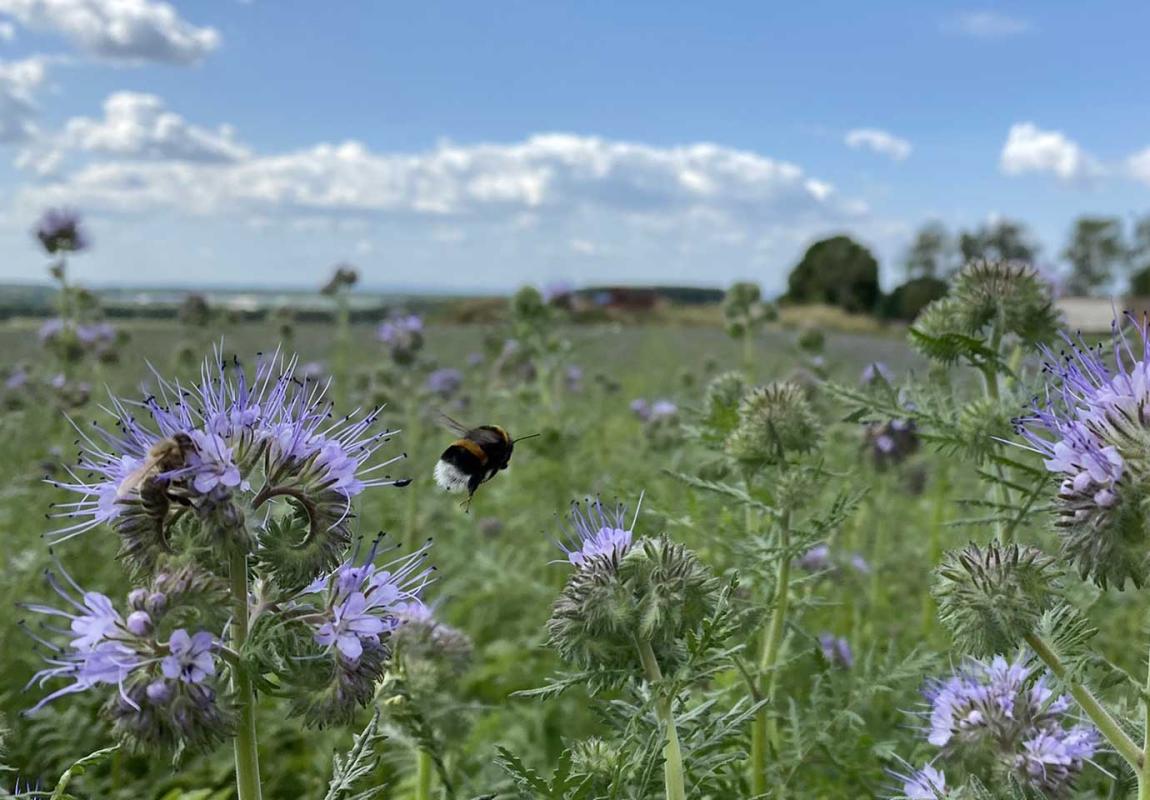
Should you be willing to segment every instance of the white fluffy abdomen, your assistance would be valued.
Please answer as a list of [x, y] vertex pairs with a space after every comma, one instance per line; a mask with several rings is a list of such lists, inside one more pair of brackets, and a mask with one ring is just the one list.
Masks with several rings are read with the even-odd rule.
[[434, 471], [434, 477], [437, 484], [444, 489], [450, 492], [466, 489], [469, 482], [469, 477], [455, 466], [441, 459], [436, 465]]

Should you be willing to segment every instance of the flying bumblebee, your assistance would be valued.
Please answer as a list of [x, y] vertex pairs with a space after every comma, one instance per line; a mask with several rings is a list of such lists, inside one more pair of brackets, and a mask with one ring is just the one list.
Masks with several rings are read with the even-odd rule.
[[434, 474], [436, 483], [448, 492], [458, 491], [466, 488], [468, 495], [463, 504], [469, 508], [472, 497], [480, 485], [492, 479], [496, 474], [509, 466], [515, 443], [539, 434], [513, 439], [505, 429], [496, 425], [486, 425], [470, 428], [445, 415], [440, 415], [440, 423], [460, 437], [445, 449], [435, 467]]
[[195, 451], [195, 444], [188, 434], [179, 432], [160, 440], [152, 445], [142, 463], [130, 473], [123, 478], [117, 488], [117, 499], [123, 499], [133, 491], [139, 489], [150, 479], [160, 474], [184, 468], [187, 454]]

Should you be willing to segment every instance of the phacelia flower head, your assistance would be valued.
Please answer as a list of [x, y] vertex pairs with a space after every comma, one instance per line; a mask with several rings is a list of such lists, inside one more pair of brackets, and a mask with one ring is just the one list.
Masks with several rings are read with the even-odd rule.
[[894, 797], [898, 800], [946, 800], [953, 795], [947, 790], [945, 774], [930, 764], [926, 764], [920, 769], [912, 771], [908, 774], [892, 773], [893, 777], [899, 782], [899, 791]]
[[[166, 643], [159, 635], [158, 626], [165, 610], [153, 602], [151, 613], [138, 609], [124, 617], [106, 594], [83, 591], [63, 569], [58, 567], [58, 572], [48, 572], [48, 583], [64, 602], [61, 608], [28, 602], [23, 608], [52, 619], [69, 621], [67, 630], [47, 624], [41, 627], [46, 635], [64, 636], [67, 644], [59, 645], [26, 628], [32, 638], [49, 649], [48, 666], [34, 675], [29, 685], [44, 686], [60, 678], [71, 681], [43, 697], [28, 713], [33, 713], [62, 696], [114, 687], [104, 708], [122, 734], [135, 742], [173, 746], [181, 742], [195, 747], [208, 746], [228, 733], [227, 713], [217, 705], [214, 684], [219, 639], [206, 629], [191, 633], [182, 628], [172, 630]], [[129, 596], [130, 604], [146, 605], [145, 590], [134, 590]]]
[[825, 544], [820, 544], [812, 547], [796, 560], [795, 564], [801, 569], [808, 572], [821, 572], [831, 568], [831, 555], [829, 546]]
[[1069, 698], [1056, 695], [1047, 684], [1046, 675], [1038, 675], [1022, 660], [1008, 661], [1001, 655], [987, 661], [969, 660], [948, 679], [929, 682], [924, 692], [928, 705], [927, 740], [947, 754], [957, 752], [988, 754], [998, 767], [1013, 774], [1015, 779], [1048, 797], [1067, 797], [1078, 775], [1100, 746], [1100, 737], [1093, 727], [1076, 723], [1069, 715], [1071, 704]]
[[463, 375], [459, 370], [452, 368], [442, 368], [434, 371], [429, 374], [425, 383], [425, 387], [429, 393], [436, 395], [443, 399], [449, 399], [457, 394], [463, 383]]
[[590, 567], [599, 561], [614, 562], [623, 557], [631, 547], [633, 527], [638, 517], [638, 508], [629, 526], [626, 522], [626, 508], [621, 502], [612, 509], [605, 509], [600, 499], [583, 503], [573, 502], [567, 518], [564, 533], [557, 542], [571, 564], [581, 569]]
[[793, 383], [782, 381], [755, 388], [746, 393], [738, 407], [738, 423], [725, 441], [725, 450], [729, 456], [748, 467], [778, 464], [794, 454], [806, 452], [816, 447], [821, 438], [821, 426], [802, 388]]
[[1067, 349], [1060, 357], [1044, 349], [1048, 382], [1044, 395], [1034, 400], [1030, 413], [1014, 421], [1027, 447], [1043, 456], [1045, 468], [1062, 480], [1056, 501], [1059, 527], [1064, 553], [1085, 575], [1104, 588], [1114, 582], [1120, 589], [1128, 579], [1140, 587], [1150, 573], [1150, 527], [1146, 514], [1146, 489], [1150, 475], [1150, 460], [1146, 456], [1150, 439], [1150, 421], [1143, 409], [1150, 397], [1150, 340], [1147, 336], [1147, 319], [1126, 318], [1137, 328], [1138, 343], [1132, 343], [1116, 322], [1110, 350], [1088, 347], [1081, 341], [1066, 337]]
[[[295, 559], [319, 558], [307, 580], [323, 568], [330, 568], [349, 540], [350, 500], [369, 486], [407, 485], [380, 472], [403, 456], [381, 458], [376, 454], [390, 439], [392, 432], [379, 426], [379, 409], [334, 419], [324, 385], [295, 378], [295, 359], [261, 358], [252, 376], [237, 363], [224, 362], [218, 355], [205, 362], [198, 382], [188, 386], [154, 375], [159, 391], [136, 401], [111, 397], [109, 408], [117, 418], [115, 428], [80, 428], [82, 451], [80, 463], [58, 486], [80, 495], [76, 502], [59, 504], [54, 515], [72, 522], [50, 535], [57, 542], [109, 522], [120, 532], [126, 558], [144, 561], [169, 547], [166, 529], [174, 503], [203, 516], [218, 513], [222, 504], [241, 502], [255, 511], [274, 498], [286, 498], [305, 519], [307, 535], [301, 547], [298, 537], [289, 544]], [[269, 561], [276, 561], [276, 537], [263, 540]]]
[[286, 613], [288, 620], [301, 625], [317, 654], [300, 659], [290, 678], [300, 691], [293, 712], [303, 715], [310, 725], [325, 726], [350, 719], [358, 708], [369, 703], [386, 668], [390, 654], [389, 640], [401, 623], [401, 614], [420, 601], [419, 596], [431, 577], [432, 569], [427, 566], [428, 546], [382, 565], [375, 564], [380, 540], [376, 538], [361, 561], [357, 552], [340, 566], [308, 585]]
[[819, 636], [819, 644], [821, 652], [826, 662], [831, 665], [847, 669], [853, 667], [854, 661], [853, 652], [848, 641], [843, 637], [837, 637], [830, 633], [824, 633]]
[[872, 385], [878, 383], [892, 384], [894, 380], [894, 373], [884, 362], [878, 361], [867, 363], [860, 375], [860, 383], [867, 385]]
[[399, 364], [408, 364], [414, 359], [418, 351], [422, 348], [424, 323], [421, 316], [414, 314], [394, 316], [380, 324], [377, 330], [377, 339], [388, 347], [395, 362]]
[[896, 419], [883, 423], [874, 423], [867, 425], [864, 431], [864, 446], [876, 468], [882, 469], [902, 463], [919, 449], [919, 440], [914, 421], [906, 419]]
[[79, 252], [89, 247], [89, 240], [82, 226], [80, 216], [77, 211], [61, 208], [50, 208], [43, 213], [34, 230], [34, 234], [46, 251], [50, 254], [65, 252]]

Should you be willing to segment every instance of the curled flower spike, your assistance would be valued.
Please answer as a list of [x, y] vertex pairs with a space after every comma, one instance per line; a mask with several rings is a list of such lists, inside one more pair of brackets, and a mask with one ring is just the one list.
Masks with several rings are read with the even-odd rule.
[[114, 523], [124, 540], [124, 555], [137, 560], [167, 549], [166, 525], [171, 512], [207, 514], [228, 498], [242, 499], [255, 509], [274, 497], [288, 497], [309, 520], [311, 529], [306, 546], [335, 529], [335, 550], [349, 542], [343, 523], [350, 513], [350, 499], [371, 486], [402, 486], [408, 483], [379, 473], [404, 456], [379, 459], [377, 453], [395, 433], [378, 427], [379, 409], [334, 419], [325, 384], [296, 378], [296, 358], [261, 358], [251, 376], [236, 362], [226, 363], [218, 352], [203, 364], [199, 381], [187, 387], [154, 374], [159, 392], [136, 402], [112, 397], [107, 410], [116, 416], [116, 428], [80, 429], [81, 460], [68, 479], [54, 484], [81, 496], [76, 502], [56, 504], [54, 516], [72, 521], [49, 536], [59, 542], [105, 523]]
[[1150, 572], [1150, 535], [1147, 524], [1144, 486], [1150, 473], [1146, 442], [1150, 434], [1150, 419], [1144, 410], [1150, 397], [1150, 341], [1147, 334], [1147, 319], [1128, 316], [1142, 342], [1135, 348], [1115, 321], [1110, 358], [1105, 358], [1102, 347], [1089, 348], [1080, 340], [1065, 337], [1068, 348], [1059, 356], [1045, 349], [1045, 370], [1050, 377], [1044, 396], [1035, 399], [1028, 415], [1015, 419], [1016, 430], [1027, 448], [1043, 456], [1046, 469], [1062, 479], [1056, 502], [1059, 529], [1065, 554], [1076, 563], [1082, 574], [1104, 588], [1113, 582], [1120, 588], [1129, 580], [1140, 587]]
[[572, 502], [563, 537], [556, 542], [566, 555], [567, 561], [578, 568], [586, 568], [596, 561], [603, 559], [615, 561], [624, 556], [631, 546], [634, 526], [643, 500], [641, 496], [630, 526], [625, 526], [626, 508], [621, 502], [609, 510], [605, 510], [599, 498], [585, 503]]

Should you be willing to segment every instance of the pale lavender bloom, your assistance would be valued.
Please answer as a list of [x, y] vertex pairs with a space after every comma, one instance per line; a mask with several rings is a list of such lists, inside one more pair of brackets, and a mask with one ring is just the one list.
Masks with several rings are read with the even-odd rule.
[[584, 374], [583, 369], [577, 365], [572, 365], [567, 367], [565, 374], [565, 379], [567, 390], [576, 393], [581, 391]]
[[38, 329], [37, 336], [41, 343], [48, 342], [56, 337], [68, 327], [64, 320], [60, 318], [49, 318], [42, 323]]
[[611, 510], [605, 510], [600, 500], [597, 498], [584, 504], [573, 502], [567, 520], [563, 537], [556, 542], [564, 552], [569, 563], [580, 568], [588, 566], [595, 560], [601, 558], [615, 559], [623, 556], [631, 548], [634, 523], [638, 516], [637, 512], [629, 527], [625, 526], [626, 507], [620, 503]]
[[851, 566], [859, 573], [863, 575], [868, 575], [872, 571], [871, 567], [861, 553], [854, 553], [850, 559]]
[[126, 477], [143, 464], [154, 444], [181, 434], [190, 437], [194, 446], [183, 467], [156, 476], [170, 484], [180, 483], [182, 491], [196, 495], [222, 490], [245, 493], [252, 491], [248, 471], [265, 466], [269, 478], [292, 481], [297, 490], [320, 491], [330, 489], [350, 499], [370, 486], [404, 485], [408, 482], [378, 476], [378, 471], [399, 460], [402, 455], [376, 462], [375, 455], [393, 434], [377, 425], [380, 409], [333, 419], [326, 384], [296, 379], [297, 360], [278, 357], [260, 359], [251, 378], [238, 363], [228, 364], [218, 354], [204, 362], [199, 382], [189, 387], [154, 374], [159, 391], [137, 402], [111, 397], [108, 409], [118, 417], [115, 428], [95, 427], [78, 428], [83, 450], [79, 466], [69, 472], [71, 480], [54, 484], [81, 495], [75, 503], [58, 504], [55, 516], [75, 519], [74, 524], [51, 534], [58, 541], [119, 517], [124, 509], [120, 489]]
[[669, 400], [663, 399], [657, 401], [651, 405], [650, 410], [649, 420], [654, 422], [674, 418], [678, 412], [677, 404]]
[[86, 324], [81, 324], [76, 327], [76, 335], [80, 342], [86, 345], [103, 344], [114, 342], [116, 338], [116, 330], [110, 323], [104, 322], [98, 323]]
[[888, 384], [892, 383], [894, 379], [894, 375], [890, 368], [884, 363], [879, 361], [868, 363], [864, 368], [860, 376], [860, 382], [866, 385], [870, 385], [880, 381]]
[[902, 782], [900, 800], [943, 800], [949, 796], [946, 786], [945, 774], [928, 764], [909, 775], [896, 775]]
[[43, 213], [34, 230], [34, 234], [48, 253], [53, 254], [60, 252], [79, 252], [89, 247], [89, 240], [81, 224], [80, 215], [74, 210], [63, 208], [50, 208]]
[[442, 368], [434, 371], [429, 374], [425, 384], [426, 389], [431, 393], [439, 396], [444, 399], [448, 399], [455, 395], [463, 385], [463, 375], [459, 370], [452, 368]]
[[829, 633], [824, 633], [819, 636], [820, 649], [826, 661], [833, 666], [838, 666], [849, 670], [854, 664], [853, 654], [848, 641], [843, 637], [837, 637]]
[[309, 619], [319, 618], [313, 636], [315, 642], [323, 647], [337, 651], [342, 659], [351, 665], [358, 662], [367, 644], [379, 645], [382, 635], [392, 632], [399, 623], [398, 614], [419, 600], [419, 595], [429, 580], [432, 570], [425, 566], [427, 547], [377, 568], [374, 561], [379, 543], [378, 539], [372, 546], [363, 562], [356, 564], [356, 555], [328, 575], [318, 579], [305, 589], [305, 594], [322, 597], [319, 613], [306, 613], [316, 602], [305, 601], [299, 605]]
[[423, 320], [419, 315], [411, 314], [397, 317], [386, 320], [377, 327], [377, 338], [385, 344], [392, 345], [401, 344], [414, 335], [421, 334], [423, 330]]
[[14, 391], [23, 388], [28, 382], [29, 375], [26, 369], [19, 367], [9, 374], [5, 380], [5, 389]]
[[830, 568], [830, 548], [825, 544], [819, 544], [806, 551], [796, 562], [796, 566], [808, 572], [820, 572]]
[[51, 387], [58, 390], [65, 388], [67, 384], [67, 378], [65, 374], [61, 373], [56, 373], [50, 380]]
[[320, 381], [326, 377], [327, 373], [323, 363], [316, 361], [312, 361], [301, 364], [297, 371], [298, 377], [306, 381]]
[[1100, 744], [1099, 735], [1094, 728], [1087, 726], [1076, 726], [1069, 729], [1056, 728], [1040, 731], [1022, 743], [1023, 752], [1017, 756], [1014, 766], [1022, 776], [1032, 786], [1054, 796], [1060, 796], [1071, 787], [1085, 765], [1094, 755]]
[[486, 360], [483, 353], [473, 352], [467, 356], [467, 362], [468, 366], [473, 368], [481, 366]]
[[638, 398], [630, 402], [630, 409], [641, 421], [648, 421], [651, 416], [651, 405], [645, 398]]
[[213, 651], [216, 645], [215, 637], [208, 631], [200, 631], [190, 637], [185, 629], [176, 629], [169, 639], [170, 654], [161, 660], [161, 670], [166, 679], [195, 684], [201, 683], [207, 678], [215, 674]]

